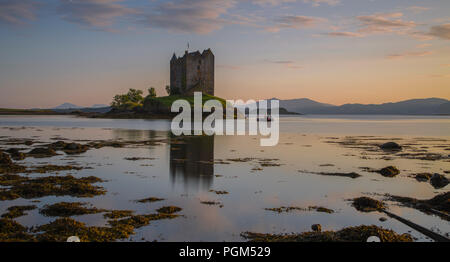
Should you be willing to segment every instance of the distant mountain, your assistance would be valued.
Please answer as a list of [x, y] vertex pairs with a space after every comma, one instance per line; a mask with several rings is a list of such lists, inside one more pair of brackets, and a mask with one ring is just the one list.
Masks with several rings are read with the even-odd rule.
[[401, 102], [377, 104], [346, 104], [338, 106], [320, 103], [309, 99], [301, 98], [303, 99], [284, 100], [280, 100], [280, 107], [283, 107], [290, 111], [305, 114], [389, 114], [412, 115], [450, 114], [450, 101], [445, 99], [435, 98], [406, 100]]
[[334, 107], [332, 106], [334, 105], [317, 102], [313, 100], [306, 98], [295, 99], [285, 100], [280, 100], [276, 98], [269, 99], [271, 100], [279, 100], [279, 106], [288, 110], [288, 111], [300, 113], [309, 112], [318, 109], [323, 108]]
[[50, 109], [78, 109], [83, 107], [79, 106], [69, 103], [64, 103], [60, 105], [53, 108]]

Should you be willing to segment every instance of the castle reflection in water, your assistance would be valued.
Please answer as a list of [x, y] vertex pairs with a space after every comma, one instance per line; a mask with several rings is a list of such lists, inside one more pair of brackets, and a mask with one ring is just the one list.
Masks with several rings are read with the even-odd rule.
[[188, 136], [190, 137], [185, 137], [181, 140], [172, 137], [170, 145], [170, 175], [172, 184], [182, 184], [186, 187], [200, 189], [209, 189], [212, 185], [214, 177], [214, 136]]

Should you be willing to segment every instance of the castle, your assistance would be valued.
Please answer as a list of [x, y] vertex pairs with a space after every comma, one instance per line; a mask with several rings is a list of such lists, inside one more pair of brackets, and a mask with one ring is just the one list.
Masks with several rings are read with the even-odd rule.
[[178, 94], [191, 95], [195, 92], [202, 92], [205, 94], [214, 95], [214, 55], [210, 49], [206, 49], [201, 53], [198, 51], [190, 53], [186, 50], [183, 57], [177, 58], [175, 52], [170, 62], [170, 82], [171, 94]]

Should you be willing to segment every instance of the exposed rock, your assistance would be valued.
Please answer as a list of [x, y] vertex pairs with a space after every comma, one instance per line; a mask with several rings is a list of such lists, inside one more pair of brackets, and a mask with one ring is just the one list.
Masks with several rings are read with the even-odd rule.
[[354, 179], [360, 177], [361, 175], [357, 173], [353, 172], [348, 173], [334, 172], [315, 172], [302, 170], [298, 170], [298, 172], [303, 173], [310, 174], [314, 174], [326, 176], [331, 176], [346, 177]]
[[383, 217], [381, 217], [380, 216], [379, 221], [383, 222], [387, 221], [387, 218]]
[[51, 148], [46, 147], [42, 147], [40, 148], [35, 148], [31, 150], [31, 151], [26, 154], [33, 157], [40, 158], [49, 157], [57, 155], [55, 151]]
[[282, 207], [272, 208], [265, 208], [265, 210], [270, 211], [281, 213], [285, 212], [298, 211], [314, 211], [318, 212], [327, 213], [331, 214], [334, 213], [334, 210], [319, 206], [310, 206], [307, 208], [305, 208], [293, 206], [284, 207], [286, 206], [280, 206]]
[[381, 209], [384, 209], [385, 207], [384, 203], [378, 200], [373, 199], [368, 197], [361, 197], [353, 199], [352, 205], [359, 211], [364, 212], [366, 212], [377, 211]]
[[430, 182], [433, 187], [437, 189], [442, 188], [448, 185], [449, 184], [449, 180], [443, 175], [436, 173], [431, 177]]
[[48, 145], [48, 147], [49, 147], [56, 150], [57, 149], [62, 149], [68, 144], [65, 142], [60, 140], [60, 141], [55, 142]]
[[88, 149], [89, 151], [89, 146], [76, 143], [68, 143], [63, 149], [63, 151], [67, 154], [78, 154], [86, 152]]
[[[388, 196], [390, 200], [398, 202], [406, 206], [414, 208], [422, 211], [428, 214], [434, 214], [446, 220], [449, 220], [450, 206], [450, 192], [446, 192], [438, 195], [430, 199], [426, 200], [421, 200], [409, 197], [395, 196], [391, 196], [393, 195]], [[436, 210], [439, 211], [441, 212], [436, 212]]]
[[386, 177], [393, 177], [399, 174], [401, 172], [394, 166], [390, 166], [383, 168], [381, 170], [377, 171], [382, 175]]
[[159, 213], [170, 214], [178, 212], [182, 210], [182, 208], [174, 206], [165, 206], [160, 208], [156, 211]]
[[166, 199], [154, 197], [150, 197], [148, 198], [137, 200], [136, 201], [136, 202], [143, 203], [153, 202], [162, 201]]
[[0, 174], [6, 173], [4, 174], [12, 173], [23, 172], [26, 168], [23, 166], [15, 164], [11, 159], [9, 155], [5, 153], [0, 151]]
[[26, 155], [23, 153], [18, 150], [20, 149], [15, 148], [11, 148], [6, 151], [6, 152], [10, 154], [11, 158], [17, 161], [18, 160], [22, 160], [26, 158]]
[[311, 227], [312, 231], [317, 232], [321, 232], [321, 225], [319, 224], [313, 224]]
[[430, 173], [420, 173], [415, 175], [415, 179], [420, 182], [425, 182], [429, 181], [432, 176]]
[[381, 145], [380, 146], [381, 149], [386, 150], [390, 150], [397, 151], [403, 149], [401, 148], [403, 147], [398, 144], [394, 142], [388, 142], [386, 143], [385, 143]]
[[0, 151], [0, 166], [7, 167], [14, 165], [13, 164], [13, 163], [9, 155], [5, 154], [5, 153]]

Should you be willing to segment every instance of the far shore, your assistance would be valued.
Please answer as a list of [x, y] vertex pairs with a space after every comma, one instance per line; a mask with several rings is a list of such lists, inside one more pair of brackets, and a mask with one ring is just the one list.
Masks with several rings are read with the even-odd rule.
[[[50, 109], [16, 109], [0, 108], [0, 115], [9, 115], [18, 116], [22, 115], [26, 116], [37, 115], [45, 115], [49, 116], [54, 115], [71, 115], [80, 117], [93, 118], [118, 119], [169, 119], [173, 118], [174, 114], [157, 114], [139, 113], [131, 112], [113, 113], [85, 112], [77, 110], [71, 111], [57, 111]], [[379, 114], [299, 114], [295, 113], [295, 114], [289, 112], [288, 114], [279, 114], [282, 116], [287, 116], [324, 115], [345, 115], [366, 116], [371, 116]], [[450, 116], [450, 114], [382, 114], [384, 115], [395, 116], [393, 115], [404, 116]]]

